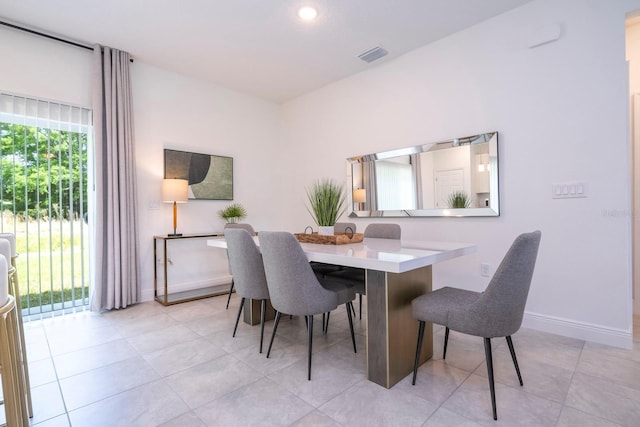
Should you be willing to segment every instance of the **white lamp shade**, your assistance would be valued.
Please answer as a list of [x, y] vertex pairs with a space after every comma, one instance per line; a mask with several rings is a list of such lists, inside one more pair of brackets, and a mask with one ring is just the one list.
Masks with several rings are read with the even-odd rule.
[[188, 181], [183, 179], [164, 179], [162, 183], [162, 198], [163, 202], [174, 203], [172, 202], [181, 203], [186, 203], [188, 199]]
[[353, 198], [355, 203], [365, 203], [366, 201], [366, 190], [364, 189], [357, 189], [353, 191]]

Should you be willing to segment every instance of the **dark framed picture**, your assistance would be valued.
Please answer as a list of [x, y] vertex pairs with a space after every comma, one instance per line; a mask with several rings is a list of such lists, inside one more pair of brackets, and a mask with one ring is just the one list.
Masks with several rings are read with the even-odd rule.
[[164, 149], [164, 179], [187, 179], [189, 184], [189, 199], [204, 200], [233, 200], [233, 158], [229, 157], [188, 152], [168, 149]]

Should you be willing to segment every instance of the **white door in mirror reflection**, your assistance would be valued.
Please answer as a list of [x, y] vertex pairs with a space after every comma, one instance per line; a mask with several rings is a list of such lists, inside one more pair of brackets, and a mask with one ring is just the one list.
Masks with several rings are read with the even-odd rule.
[[436, 197], [436, 208], [449, 208], [448, 201], [451, 194], [458, 191], [464, 191], [464, 174], [463, 169], [454, 169], [452, 170], [446, 170], [436, 171], [435, 181], [436, 187], [435, 191]]

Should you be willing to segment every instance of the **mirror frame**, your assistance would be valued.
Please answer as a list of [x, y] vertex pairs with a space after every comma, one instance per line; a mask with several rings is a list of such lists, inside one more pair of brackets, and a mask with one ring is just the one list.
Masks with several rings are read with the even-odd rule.
[[[347, 163], [347, 192], [346, 197], [348, 204], [348, 217], [492, 217], [500, 215], [499, 190], [499, 166], [498, 143], [498, 131], [474, 135], [399, 149], [348, 158]], [[361, 186], [355, 186], [353, 180], [353, 165], [371, 161], [440, 150], [461, 146], [477, 144], [485, 142], [489, 143], [489, 163], [496, 166], [495, 174], [490, 175], [490, 190], [495, 188], [495, 191], [490, 191], [489, 206], [480, 208], [464, 208], [389, 210], [354, 210], [355, 203], [353, 199], [353, 192]]]

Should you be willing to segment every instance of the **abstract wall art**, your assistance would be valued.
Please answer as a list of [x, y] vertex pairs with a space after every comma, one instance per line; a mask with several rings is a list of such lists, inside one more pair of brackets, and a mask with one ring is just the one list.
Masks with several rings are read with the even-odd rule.
[[204, 200], [233, 200], [233, 158], [229, 157], [196, 153], [168, 149], [164, 149], [164, 178], [187, 179], [189, 183], [189, 199]]

